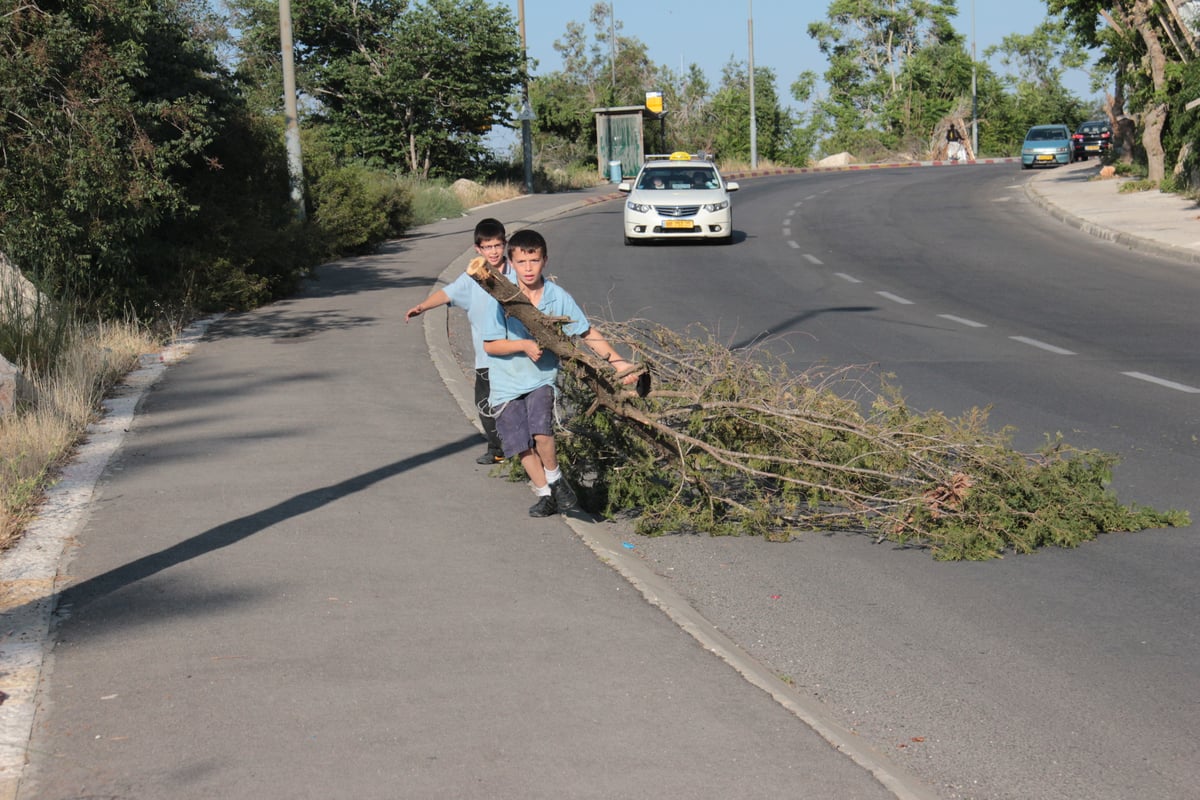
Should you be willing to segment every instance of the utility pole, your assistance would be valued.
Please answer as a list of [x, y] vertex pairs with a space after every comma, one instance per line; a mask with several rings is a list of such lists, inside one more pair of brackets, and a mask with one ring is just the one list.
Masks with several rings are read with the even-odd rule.
[[750, 114], [750, 152], [751, 168], [756, 170], [758, 162], [755, 87], [754, 46], [752, 0], [748, 0], [749, 5], [748, 24], [749, 46], [749, 92]]
[[975, 0], [972, 0], [972, 36], [971, 47], [972, 69], [972, 129], [971, 133], [972, 153], [975, 159], [979, 158], [978, 143], [977, 85], [976, 44], [975, 19]]
[[303, 222], [306, 218], [304, 202], [303, 176], [293, 55], [293, 40], [290, 10], [290, 0], [279, 0], [281, 54], [283, 72], [286, 130], [285, 135], [291, 196], [295, 216], [298, 221]]
[[610, 52], [611, 74], [611, 83], [613, 90], [613, 95], [615, 100], [616, 84], [616, 59], [617, 41], [615, 31], [615, 14], [614, 3], [610, 1], [609, 5], [610, 17]]
[[522, 107], [519, 114], [522, 130], [522, 147], [523, 157], [525, 194], [533, 195], [532, 146], [531, 122], [533, 115], [529, 100], [528, 89], [528, 65], [524, 8], [524, 0], [519, 0], [518, 5], [519, 27], [521, 41], [523, 77], [522, 82]]

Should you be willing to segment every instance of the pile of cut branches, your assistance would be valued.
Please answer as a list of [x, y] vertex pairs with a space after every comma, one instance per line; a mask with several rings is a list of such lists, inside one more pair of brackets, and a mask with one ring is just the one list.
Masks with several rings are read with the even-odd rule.
[[939, 559], [986, 559], [1009, 552], [1026, 553], [1044, 545], [1074, 546], [1101, 533], [1189, 524], [1187, 513], [1120, 504], [1108, 487], [1116, 455], [1073, 448], [1056, 435], [1033, 455], [1013, 450], [1010, 430], [990, 430], [987, 412], [976, 409], [954, 419], [938, 412], [915, 413], [887, 381], [866, 368], [814, 368], [796, 375], [764, 348], [732, 351], [709, 336], [681, 334], [649, 322], [605, 323], [600, 327], [606, 338], [652, 376], [653, 388], [644, 398], [623, 385], [610, 366], [557, 332], [557, 321], [541, 316], [506, 282], [497, 295], [507, 311], [520, 318], [539, 342], [563, 359], [564, 434], [559, 448], [590, 510], [609, 516], [632, 514], [639, 532], [649, 534], [683, 531], [759, 535], [782, 541], [802, 531], [852, 530], [893, 541], [928, 546]]

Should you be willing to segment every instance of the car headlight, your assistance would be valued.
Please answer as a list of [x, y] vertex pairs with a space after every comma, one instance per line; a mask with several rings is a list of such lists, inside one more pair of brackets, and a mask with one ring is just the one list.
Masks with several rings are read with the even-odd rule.
[[729, 201], [725, 200], [717, 203], [704, 204], [703, 209], [709, 212], [714, 212], [722, 210], [729, 206]]
[[636, 203], [632, 201], [627, 201], [627, 208], [639, 213], [647, 213], [651, 211], [652, 205], [648, 204]]
[[1066, 147], [1060, 147], [1062, 148], [1057, 148], [1056, 152], [1060, 154], [1064, 154], [1068, 153], [1068, 148]]

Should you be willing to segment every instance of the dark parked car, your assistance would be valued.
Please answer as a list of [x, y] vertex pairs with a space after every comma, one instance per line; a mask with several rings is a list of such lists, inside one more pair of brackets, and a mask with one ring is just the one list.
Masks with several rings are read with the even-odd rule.
[[1101, 156], [1112, 148], [1113, 132], [1108, 122], [1104, 120], [1083, 122], [1072, 136], [1072, 161], [1087, 160], [1089, 155]]

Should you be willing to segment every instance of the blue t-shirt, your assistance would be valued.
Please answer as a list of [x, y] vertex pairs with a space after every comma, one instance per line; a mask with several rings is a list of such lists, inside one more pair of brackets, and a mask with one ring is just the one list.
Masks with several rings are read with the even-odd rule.
[[[490, 389], [489, 402], [494, 408], [543, 386], [555, 385], [560, 360], [547, 348], [536, 363], [523, 353], [506, 356], [491, 356], [489, 373]], [[562, 329], [567, 336], [579, 336], [588, 332], [590, 325], [585, 315], [569, 293], [551, 281], [545, 281], [541, 299], [537, 307], [540, 312], [548, 316], [565, 317], [569, 319]], [[496, 302], [495, 312], [487, 325], [481, 332], [483, 341], [533, 339], [522, 323], [514, 317], [506, 317], [501, 306]]]
[[[467, 273], [465, 271], [443, 289], [449, 299], [452, 306], [460, 308], [466, 312], [470, 326], [475, 356], [475, 370], [491, 367], [491, 357], [484, 351], [481, 330], [491, 321], [499, 307], [498, 302]], [[502, 272], [511, 281], [515, 281], [515, 274], [505, 261]]]

